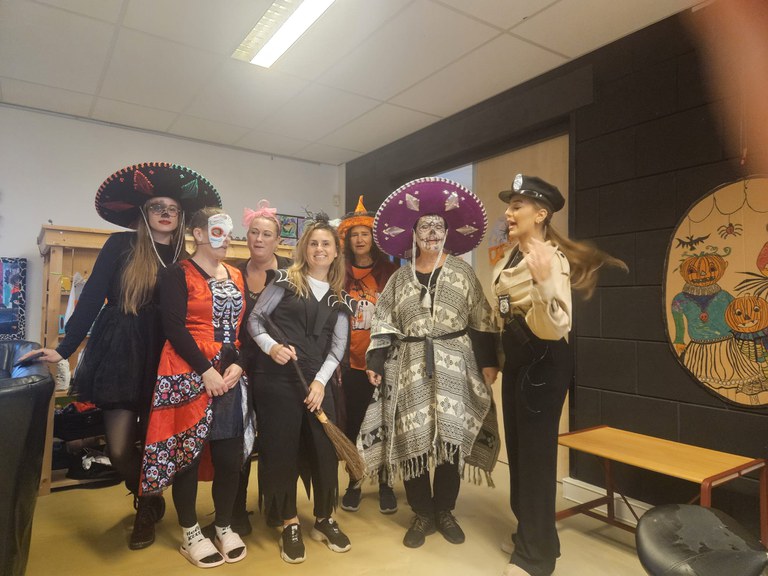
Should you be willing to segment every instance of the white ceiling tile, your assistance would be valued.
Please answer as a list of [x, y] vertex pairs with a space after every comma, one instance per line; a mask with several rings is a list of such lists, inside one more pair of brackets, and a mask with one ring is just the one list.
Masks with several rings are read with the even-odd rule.
[[197, 117], [254, 128], [258, 127], [260, 122], [307, 86], [307, 81], [272, 70], [269, 70], [234, 59], [227, 59], [196, 96], [185, 112]]
[[271, 4], [270, 0], [130, 0], [123, 24], [127, 27], [142, 31], [201, 49], [229, 56], [239, 45]]
[[527, 18], [558, 0], [508, 0], [504, 1], [494, 0], [435, 0], [439, 3], [450, 6], [466, 14], [473, 16], [499, 28], [506, 29], [518, 24]]
[[325, 136], [337, 128], [378, 105], [377, 101], [319, 85], [311, 85], [264, 122], [262, 127], [264, 131], [282, 134], [289, 137], [314, 141]]
[[388, 104], [383, 104], [352, 121], [330, 135], [322, 139], [320, 143], [350, 150], [355, 150], [365, 153], [380, 147], [406, 135], [440, 120], [438, 116], [427, 114]]
[[200, 140], [226, 144], [232, 144], [240, 139], [248, 130], [243, 127], [220, 123], [184, 115], [178, 117], [171, 127], [168, 131], [170, 133]]
[[[573, 58], [580, 56], [700, 2], [700, 0], [647, 0], [627, 2], [619, 2], [615, 0], [562, 0], [512, 29], [514, 34]], [[574, 33], [574, 23], [578, 23], [578, 33]]]
[[565, 63], [566, 59], [551, 52], [544, 50], [524, 41], [505, 34], [499, 37], [393, 98], [389, 102], [418, 110], [448, 116]]
[[233, 144], [238, 146], [265, 153], [286, 156], [291, 156], [300, 150], [306, 147], [310, 142], [303, 140], [286, 137], [278, 134], [267, 133], [259, 130], [254, 130], [249, 132]]
[[2, 95], [2, 101], [12, 104], [77, 116], [87, 116], [93, 101], [93, 96], [52, 87], [4, 78], [0, 78], [0, 95]]
[[[321, 144], [312, 144], [295, 154], [297, 158], [319, 163], [335, 165], [337, 166], [353, 160], [361, 155], [359, 152], [338, 148]], [[308, 208], [313, 208], [310, 204]]]
[[38, 2], [97, 19], [115, 23], [119, 20], [123, 0], [34, 0]]
[[178, 115], [177, 113], [101, 98], [97, 98], [91, 118], [132, 127], [165, 132]]
[[445, 7], [425, 0], [418, 0], [376, 32], [371, 37], [319, 78], [322, 83], [363, 95], [385, 100], [407, 88], [498, 34], [497, 30]]
[[323, 15], [320, 20], [307, 31], [271, 68], [309, 79], [314, 79], [361, 43], [412, 0], [337, 0]]
[[222, 62], [224, 58], [131, 30], [123, 29], [120, 34], [99, 96], [165, 110], [181, 112], [190, 102], [195, 94], [209, 79], [217, 65]]
[[112, 25], [35, 3], [13, 1], [0, 3], [0, 75], [39, 84], [43, 84], [84, 93], [93, 92], [96, 88], [106, 60], [114, 29]]

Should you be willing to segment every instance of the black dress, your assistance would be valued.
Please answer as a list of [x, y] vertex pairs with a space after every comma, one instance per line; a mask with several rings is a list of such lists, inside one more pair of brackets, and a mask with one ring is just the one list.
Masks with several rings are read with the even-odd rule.
[[[71, 356], [91, 329], [90, 337], [73, 377], [73, 389], [81, 400], [91, 401], [103, 409], [126, 409], [138, 412], [148, 410], [157, 374], [157, 367], [164, 340], [159, 316], [154, 300], [142, 307], [137, 315], [125, 314], [120, 309], [121, 282], [123, 271], [131, 255], [137, 236], [136, 232], [119, 232], [109, 237], [100, 252], [73, 314], [66, 325], [66, 335], [56, 350], [64, 359]], [[165, 264], [173, 262], [174, 247], [155, 243], [155, 248]], [[158, 272], [158, 280], [163, 276]]]

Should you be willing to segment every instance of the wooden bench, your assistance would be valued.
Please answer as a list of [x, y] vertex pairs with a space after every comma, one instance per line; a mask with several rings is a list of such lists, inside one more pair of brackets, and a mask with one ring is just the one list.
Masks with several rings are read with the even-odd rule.
[[[712, 489], [748, 473], [759, 470], [760, 537], [763, 544], [768, 546], [768, 470], [765, 459], [754, 459], [626, 431], [605, 426], [560, 434], [558, 444], [583, 452], [595, 455], [604, 460], [606, 496], [557, 512], [557, 521], [581, 513], [602, 520], [612, 525], [633, 531], [632, 527], [616, 519], [614, 507], [614, 481], [611, 463], [618, 462], [696, 483], [700, 485], [699, 501], [702, 506], [711, 507]], [[603, 505], [607, 506], [607, 515], [598, 514], [593, 509]], [[624, 496], [619, 494], [631, 511], [635, 514]]]

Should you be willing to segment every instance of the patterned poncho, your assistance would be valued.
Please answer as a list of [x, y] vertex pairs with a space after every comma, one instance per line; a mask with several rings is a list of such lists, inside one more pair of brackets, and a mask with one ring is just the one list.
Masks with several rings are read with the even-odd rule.
[[[432, 311], [421, 304], [421, 284], [416, 280], [411, 264], [400, 268], [390, 279], [377, 303], [371, 330], [372, 341], [368, 351], [389, 347], [382, 383], [376, 390], [361, 427], [357, 443], [370, 472], [386, 466], [390, 480], [399, 475], [407, 480], [420, 476], [430, 467], [458, 459], [459, 468], [463, 471], [465, 464], [470, 466], [476, 481], [481, 477], [479, 470], [484, 471], [488, 482], [499, 451], [498, 427], [491, 394], [477, 366], [468, 332], [445, 340], [439, 336], [464, 331], [467, 327], [492, 333], [491, 310], [479, 281], [470, 265], [456, 257], [448, 256], [437, 279]], [[426, 368], [426, 335], [434, 338], [434, 375], [428, 378]]]

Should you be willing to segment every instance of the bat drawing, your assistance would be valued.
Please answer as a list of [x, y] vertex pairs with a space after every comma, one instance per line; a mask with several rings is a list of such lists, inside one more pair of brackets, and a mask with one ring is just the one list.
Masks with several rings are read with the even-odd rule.
[[708, 234], [705, 236], [694, 237], [690, 235], [685, 237], [686, 239], [676, 238], [677, 242], [676, 248], [684, 247], [692, 250], [696, 248], [696, 246], [705, 242], [709, 238], [710, 234]]

